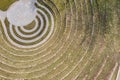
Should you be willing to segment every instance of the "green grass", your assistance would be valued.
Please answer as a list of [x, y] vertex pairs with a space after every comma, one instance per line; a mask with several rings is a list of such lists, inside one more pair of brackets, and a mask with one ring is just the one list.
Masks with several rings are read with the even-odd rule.
[[6, 11], [12, 3], [13, 3], [17, 0], [0, 0], [0, 10]]
[[[115, 63], [119, 63], [120, 61], [120, 34], [120, 27], [119, 18], [118, 14], [120, 9], [119, 6], [115, 6], [119, 0], [115, 0], [115, 2], [108, 0], [93, 0], [94, 4], [92, 4], [92, 8], [88, 0], [76, 0], [76, 5], [77, 9], [75, 9], [75, 5], [73, 1], [73, 0], [44, 0], [51, 6], [51, 9], [56, 13], [54, 14], [58, 15], [55, 8], [55, 7], [56, 6], [60, 14], [60, 19], [57, 15], [56, 21], [56, 27], [55, 25], [56, 31], [55, 35], [51, 40], [51, 41], [47, 43], [47, 44], [35, 51], [27, 52], [23, 52], [21, 48], [20, 50], [13, 49], [6, 44], [2, 39], [2, 35], [4, 36], [6, 35], [1, 34], [0, 39], [0, 45], [4, 48], [8, 50], [8, 52], [4, 51], [5, 50], [0, 47], [0, 60], [5, 63], [8, 64], [13, 65], [17, 67], [23, 67], [31, 65], [37, 65], [35, 67], [31, 67], [19, 69], [12, 68], [6, 65], [0, 64], [0, 68], [4, 70], [8, 70], [12, 72], [14, 71], [19, 73], [22, 72], [27, 72], [37, 70], [39, 71], [38, 72], [27, 74], [24, 73], [20, 75], [18, 74], [14, 75], [13, 73], [11, 74], [6, 72], [1, 72], [0, 75], [4, 75], [8, 77], [10, 76], [13, 78], [19, 78], [17, 77], [26, 78], [30, 78], [40, 74], [40, 73], [44, 74], [42, 73], [50, 72], [45, 75], [39, 78], [34, 79], [34, 78], [30, 80], [49, 80], [49, 78], [53, 77], [53, 79], [51, 80], [59, 80], [72, 70], [74, 66], [76, 68], [63, 80], [75, 80], [71, 78], [73, 78], [77, 75], [77, 80], [83, 80], [86, 75], [86, 80], [94, 80], [97, 74], [98, 76], [96, 80], [106, 80], [106, 79], [112, 70], [112, 69], [115, 65]], [[17, 0], [0, 0], [0, 9], [4, 11], [8, 9], [11, 4]], [[41, 53], [33, 56], [21, 56], [23, 57], [11, 55], [10, 52], [12, 52], [15, 54], [19, 55], [23, 54], [30, 55], [37, 54], [35, 53], [39, 52]], [[27, 62], [23, 63], [19, 62], [13, 62], [9, 60], [10, 59], [12, 60], [19, 61], [29, 61], [27, 60], [38, 59], [31, 62]], [[118, 68], [117, 67], [112, 77], [113, 80], [115, 80], [115, 79], [117, 75]], [[94, 33], [92, 38], [95, 38], [91, 40], [91, 38], [92, 28], [94, 28]], [[55, 54], [56, 56], [49, 60], [45, 62], [43, 62]], [[55, 6], [54, 6], [49, 4], [50, 2], [51, 1], [55, 4]], [[101, 68], [105, 60], [106, 60], [106, 62], [103, 68]], [[49, 65], [47, 68], [43, 69], [41, 68], [46, 66]], [[60, 67], [56, 67], [62, 62], [64, 63], [59, 66]], [[9, 59], [2, 57], [1, 55], [3, 55]], [[69, 67], [65, 70], [63, 69], [67, 66]], [[70, 35], [69, 39], [67, 39], [68, 34], [69, 35]], [[102, 69], [101, 73], [99, 75], [100, 69]], [[8, 80], [2, 78], [0, 80]], [[92, 15], [92, 10], [94, 13], [94, 15]], [[60, 58], [56, 61], [54, 60], [58, 58]], [[75, 17], [79, 18], [78, 19], [77, 21]], [[1, 30], [4, 34], [3, 29], [1, 29]], [[2, 26], [0, 24], [0, 28], [2, 28]], [[75, 28], [77, 24], [77, 29], [75, 29]], [[41, 71], [37, 69], [41, 69], [43, 70]], [[99, 1], [97, 5], [97, 2], [94, 1]], [[76, 13], [79, 15], [75, 16]], [[75, 25], [75, 22], [79, 22], [77, 23]], [[71, 34], [69, 34], [70, 32], [71, 30]], [[41, 51], [45, 49], [45, 51]], [[59, 75], [55, 74], [59, 73]], [[43, 56], [46, 55], [47, 53], [47, 56]], [[105, 20], [106, 22], [103, 21]], [[72, 29], [71, 27], [72, 24]], [[73, 34], [76, 33], [75, 35]], [[62, 48], [60, 47], [63, 46]], [[78, 73], [81, 72], [80, 74]]]

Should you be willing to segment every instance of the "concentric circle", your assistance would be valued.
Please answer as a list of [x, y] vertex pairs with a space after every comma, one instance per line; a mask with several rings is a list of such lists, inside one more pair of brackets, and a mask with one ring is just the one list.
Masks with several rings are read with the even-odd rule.
[[[44, 3], [35, 2], [37, 1], [32, 2], [33, 0], [31, 2], [29, 1], [18, 1], [11, 6], [12, 7], [8, 10], [7, 14], [8, 16], [5, 21], [7, 22], [2, 24], [4, 25], [3, 26], [6, 37], [9, 42], [13, 45], [20, 48], [32, 48], [38, 46], [39, 46], [48, 40], [52, 34], [54, 30], [54, 23], [55, 25], [54, 20], [53, 11], [51, 11], [44, 5], [42, 4]], [[36, 6], [35, 10], [30, 10], [35, 6]], [[18, 11], [17, 7], [21, 8]], [[35, 18], [33, 17], [36, 16]], [[23, 5], [25, 6], [22, 6]], [[31, 18], [28, 18], [29, 17]]]
[[[0, 32], [1, 30], [0, 39], [0, 80], [58, 80], [114, 80], [119, 78], [120, 70], [119, 71], [120, 65], [120, 56], [119, 54], [120, 50], [119, 42], [120, 44], [119, 35], [119, 14], [118, 16], [119, 10], [117, 5], [119, 1], [115, 3], [109, 0], [104, 1], [92, 0], [19, 0], [10, 5], [7, 11], [0, 11]], [[10, 9], [10, 14], [9, 12]]]

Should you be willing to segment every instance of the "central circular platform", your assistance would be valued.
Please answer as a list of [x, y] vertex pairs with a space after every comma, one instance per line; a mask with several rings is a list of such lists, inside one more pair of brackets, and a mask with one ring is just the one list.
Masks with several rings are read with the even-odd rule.
[[11, 5], [12, 6], [8, 9], [7, 14], [8, 21], [12, 24], [16, 26], [25, 26], [29, 24], [35, 19], [36, 15], [36, 8], [31, 0], [20, 0], [22, 1], [18, 1]]

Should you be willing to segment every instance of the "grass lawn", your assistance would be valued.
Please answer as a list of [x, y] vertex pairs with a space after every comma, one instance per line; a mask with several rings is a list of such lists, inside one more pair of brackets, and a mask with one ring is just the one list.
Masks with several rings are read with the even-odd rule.
[[13, 3], [17, 0], [0, 0], [0, 10], [6, 11], [12, 3]]
[[[120, 9], [120, 5], [119, 7], [120, 0], [114, 0], [114, 2], [111, 0], [38, 0], [38, 3], [45, 7], [40, 6], [36, 8], [42, 11], [44, 11], [44, 13], [38, 13], [44, 18], [42, 18], [45, 23], [43, 26], [45, 29], [42, 29], [44, 32], [46, 28], [46, 23], [47, 23], [44, 15], [42, 14], [46, 14], [49, 20], [48, 21], [50, 26], [52, 23], [52, 20], [50, 19], [52, 14], [55, 19], [54, 23], [55, 21], [54, 31], [52, 35], [45, 44], [43, 44], [34, 48], [18, 48], [15, 44], [15, 47], [7, 38], [9, 35], [11, 39], [18, 44], [25, 45], [29, 45], [23, 42], [23, 43], [13, 37], [12, 32], [23, 40], [30, 40], [31, 38], [25, 38], [19, 34], [21, 33], [17, 33], [17, 28], [10, 29], [9, 23], [6, 18], [5, 22], [7, 29], [6, 27], [6, 32], [8, 32], [8, 36], [6, 38], [5, 29], [0, 22], [0, 31], [2, 32], [0, 35], [0, 80], [115, 80], [117, 76], [118, 72], [118, 69], [120, 65]], [[27, 35], [30, 35], [35, 33], [39, 29], [42, 22], [39, 18], [38, 21], [40, 23], [34, 22], [26, 26], [25, 29], [28, 30], [32, 29], [36, 24], [38, 24], [38, 28], [34, 31], [27, 33], [26, 33], [18, 28], [18, 30]], [[5, 11], [9, 8], [11, 4], [18, 0], [0, 0], [0, 10]], [[38, 43], [46, 38], [51, 29], [51, 25], [46, 32], [44, 36], [37, 41], [29, 44], [33, 45]], [[21, 11], [20, 10], [21, 6], [16, 8], [21, 12], [24, 13], [25, 10]], [[51, 9], [51, 15], [46, 11]], [[33, 36], [32, 39], [33, 38], [37, 37], [42, 34], [37, 34], [37, 36]], [[46, 7], [48, 9], [46, 10], [45, 10]], [[41, 1], [45, 1], [45, 3], [43, 2]], [[13, 15], [17, 15], [19, 14], [15, 14]]]

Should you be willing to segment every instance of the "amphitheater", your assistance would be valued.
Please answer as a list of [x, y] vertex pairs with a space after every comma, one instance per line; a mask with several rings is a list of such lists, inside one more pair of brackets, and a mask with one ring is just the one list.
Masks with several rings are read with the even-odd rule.
[[120, 0], [63, 0], [0, 0], [0, 80], [120, 80]]

